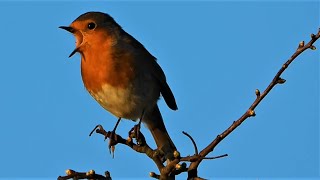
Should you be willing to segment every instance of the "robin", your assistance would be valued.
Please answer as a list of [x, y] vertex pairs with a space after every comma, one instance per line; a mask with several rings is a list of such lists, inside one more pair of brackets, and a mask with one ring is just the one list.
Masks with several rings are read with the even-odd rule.
[[100, 12], [88, 12], [81, 15], [72, 22], [70, 26], [62, 26], [58, 27], [71, 32], [76, 37], [76, 47], [69, 57], [73, 56], [77, 52], [81, 54], [81, 73], [83, 82], [85, 87], [92, 97], [105, 109], [118, 118], [117, 126], [121, 118], [132, 120], [136, 120], [140, 119], [148, 128], [153, 136], [158, 148], [164, 152], [166, 156], [176, 150], [176, 148], [165, 127], [157, 102], [161, 94], [169, 108], [173, 110], [178, 110], [177, 105], [173, 94], [166, 80], [165, 74], [157, 62], [155, 57], [149, 53], [147, 49], [142, 44], [129, 34], [123, 30], [121, 26], [108, 14]]

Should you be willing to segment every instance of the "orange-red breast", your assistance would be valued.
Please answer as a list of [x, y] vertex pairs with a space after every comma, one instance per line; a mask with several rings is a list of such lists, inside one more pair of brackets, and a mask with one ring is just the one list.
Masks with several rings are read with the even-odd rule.
[[142, 121], [148, 128], [151, 132], [159, 149], [163, 150], [166, 153], [172, 153], [176, 148], [168, 134], [158, 107], [157, 102], [161, 94], [169, 107], [173, 110], [177, 110], [176, 102], [173, 94], [168, 84], [167, 84], [165, 75], [161, 68], [156, 61], [155, 57], [149, 53], [143, 45], [133, 37], [122, 29], [120, 25], [109, 15], [101, 12], [89, 12], [81, 15], [68, 26], [59, 27], [73, 33], [76, 39], [76, 48], [70, 55], [70, 57], [77, 52], [81, 54], [81, 73], [83, 82], [86, 88], [93, 98], [105, 109], [119, 118], [123, 118], [133, 120], [139, 119], [143, 113]]

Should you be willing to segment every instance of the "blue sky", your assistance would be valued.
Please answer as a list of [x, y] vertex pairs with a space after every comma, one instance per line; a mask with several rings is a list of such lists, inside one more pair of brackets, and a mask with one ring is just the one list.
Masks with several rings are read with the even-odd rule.
[[[89, 138], [88, 134], [97, 123], [111, 130], [117, 119], [99, 106], [84, 89], [80, 74], [80, 55], [68, 58], [75, 45], [73, 36], [57, 27], [63, 25], [68, 25], [81, 14], [88, 11], [100, 11], [109, 13], [128, 32], [141, 42], [155, 56], [166, 74], [168, 82], [175, 95], [179, 109], [175, 112], [170, 110], [161, 99], [158, 103], [171, 136], [182, 155], [194, 154], [192, 144], [181, 132], [186, 131], [194, 137], [200, 150], [204, 147], [245, 112], [255, 98], [254, 90], [258, 87], [261, 91], [267, 86], [281, 66], [292, 54], [301, 40], [309, 41], [311, 33], [316, 33], [319, 27], [319, 1], [265, 1], [261, 2], [247, 1], [238, 2], [234, 1], [177, 1], [173, 2], [121, 1], [83, 1], [79, 2], [65, 1], [12, 1], [0, 1], [1, 33], [0, 90], [0, 146], [0, 178], [43, 178], [54, 179], [69, 168], [81, 171], [95, 169], [98, 174], [108, 169], [114, 178], [140, 178], [147, 177], [150, 171], [156, 171], [155, 165], [142, 154], [138, 154], [124, 146], [117, 146], [114, 160], [108, 151], [107, 144], [99, 134]], [[228, 153], [229, 157], [211, 161], [204, 161], [199, 168], [199, 174], [206, 178], [251, 178], [255, 179], [272, 178], [319, 178], [319, 50], [315, 51], [308, 50], [297, 59], [282, 76], [287, 82], [276, 87], [256, 109], [257, 116], [249, 119], [217, 146], [212, 156]], [[122, 121], [117, 132], [125, 136], [134, 123], [130, 121]], [[143, 127], [142, 131], [147, 137], [150, 145], [154, 144], [147, 129]], [[317, 41], [318, 50], [320, 45]]]

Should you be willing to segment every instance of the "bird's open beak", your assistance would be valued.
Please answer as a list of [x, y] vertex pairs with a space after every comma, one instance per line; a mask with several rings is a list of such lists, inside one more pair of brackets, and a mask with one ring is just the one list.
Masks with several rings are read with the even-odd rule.
[[60, 26], [59, 28], [63, 29], [71, 33], [74, 33], [74, 29], [72, 27], [68, 26]]
[[[72, 27], [68, 26], [60, 26], [59, 28], [63, 29], [71, 33], [74, 33], [75, 31]], [[78, 53], [78, 48], [77, 48], [73, 50], [69, 56], [69, 58], [73, 56], [77, 51]]]

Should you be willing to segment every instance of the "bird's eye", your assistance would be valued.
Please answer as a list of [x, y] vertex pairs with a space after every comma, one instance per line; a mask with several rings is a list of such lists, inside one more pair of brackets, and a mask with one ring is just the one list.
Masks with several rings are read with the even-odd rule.
[[93, 29], [96, 27], [96, 24], [92, 22], [88, 24], [88, 29], [92, 30]]

